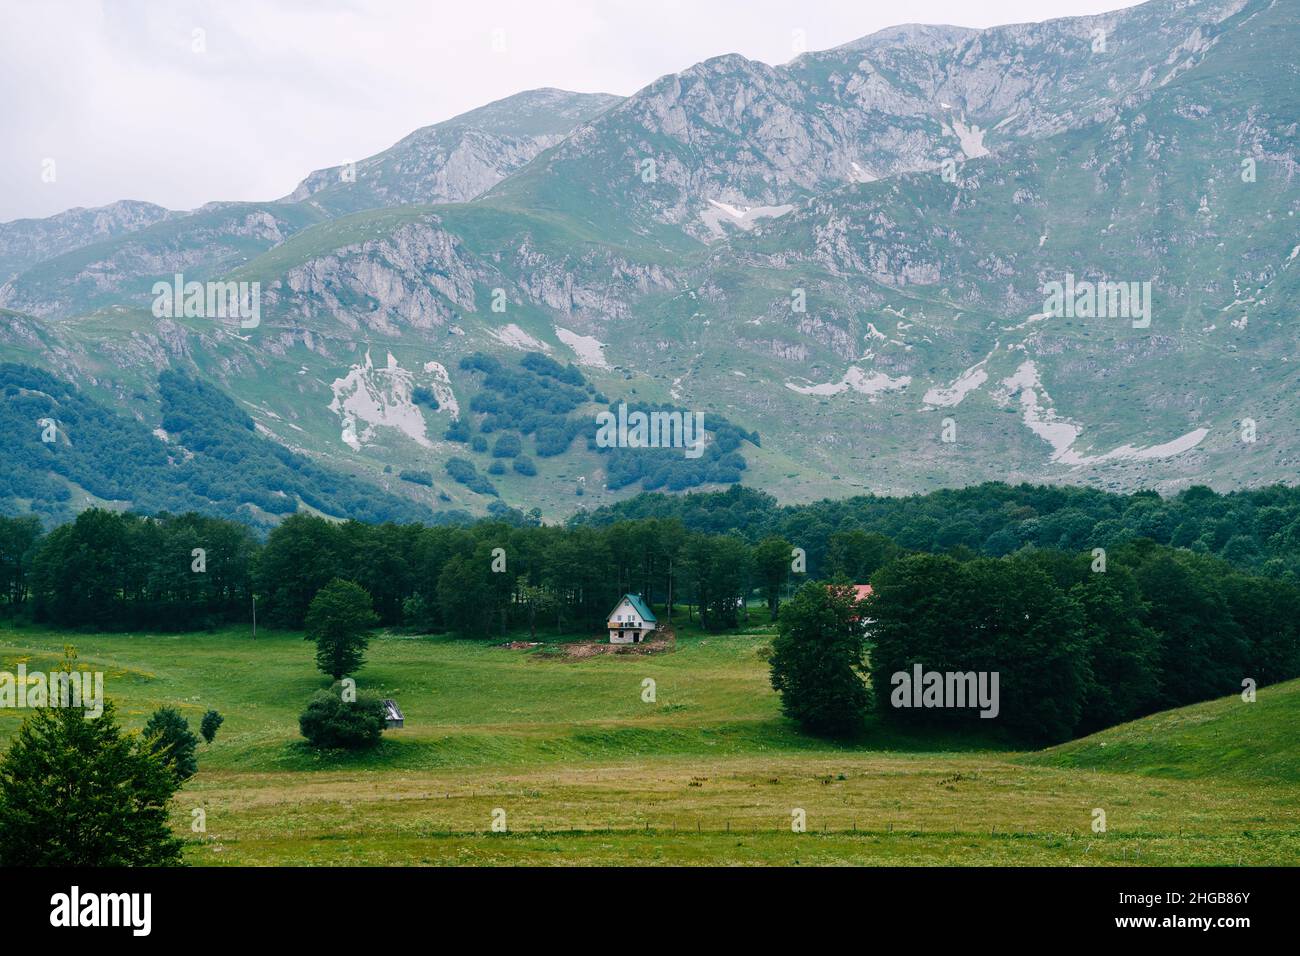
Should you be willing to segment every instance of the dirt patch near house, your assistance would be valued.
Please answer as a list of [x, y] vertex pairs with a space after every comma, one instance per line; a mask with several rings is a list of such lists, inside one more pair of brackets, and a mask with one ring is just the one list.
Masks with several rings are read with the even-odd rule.
[[671, 625], [663, 625], [656, 630], [652, 638], [640, 644], [610, 644], [607, 639], [603, 640], [580, 641], [549, 645], [544, 652], [534, 655], [536, 660], [581, 660], [603, 655], [626, 655], [645, 656], [673, 652], [675, 648], [676, 642], [675, 631]]

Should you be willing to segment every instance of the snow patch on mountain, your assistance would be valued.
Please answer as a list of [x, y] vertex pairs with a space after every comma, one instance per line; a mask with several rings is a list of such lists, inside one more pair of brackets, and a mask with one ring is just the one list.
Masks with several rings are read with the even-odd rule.
[[954, 407], [960, 404], [967, 394], [983, 385], [988, 379], [988, 374], [984, 367], [999, 347], [995, 344], [994, 349], [984, 359], [967, 369], [948, 386], [933, 386], [923, 396], [924, 410], [932, 410], [939, 407]]
[[867, 373], [857, 366], [850, 366], [839, 381], [805, 386], [787, 382], [785, 387], [802, 395], [828, 396], [838, 394], [851, 389], [868, 396], [873, 400], [882, 393], [904, 389], [913, 381], [909, 375], [893, 378], [882, 372]]
[[745, 231], [750, 231], [761, 218], [777, 218], [791, 212], [795, 206], [789, 204], [774, 206], [737, 206], [710, 199], [710, 203], [714, 208], [700, 213], [700, 217], [714, 236], [723, 238], [726, 234], [722, 223], [727, 222]]
[[1034, 314], [1029, 316], [1022, 322], [1013, 326], [1003, 327], [1003, 331], [1014, 331], [1023, 329], [1032, 324], [1048, 320], [1053, 317], [1053, 313], [1047, 312]]
[[851, 181], [858, 183], [867, 183], [877, 181], [878, 177], [855, 161], [851, 161], [850, 164], [852, 171]]
[[428, 387], [433, 391], [440, 408], [448, 411], [453, 418], [459, 418], [460, 412], [459, 405], [451, 385], [449, 375], [446, 369], [440, 362], [431, 361], [424, 364], [424, 372], [433, 377]]
[[985, 130], [974, 124], [968, 127], [963, 121], [954, 118], [950, 127], [944, 124], [943, 128], [945, 133], [955, 136], [959, 141], [966, 159], [973, 159], [988, 155], [989, 151], [984, 145]]
[[1208, 429], [1199, 428], [1162, 444], [1144, 447], [1126, 444], [1100, 455], [1084, 455], [1072, 449], [1083, 431], [1083, 426], [1058, 414], [1052, 405], [1052, 399], [1042, 384], [1036, 364], [1032, 361], [1024, 361], [1013, 375], [1003, 380], [1003, 398], [1019, 397], [1024, 424], [1052, 447], [1050, 461], [1070, 466], [1092, 465], [1115, 460], [1150, 460], [1174, 457], [1196, 447], [1208, 434]]
[[490, 329], [489, 334], [503, 344], [524, 351], [534, 351], [551, 352], [551, 346], [535, 338], [516, 324], [512, 323], [498, 329]]
[[328, 408], [340, 417], [342, 427], [341, 440], [356, 451], [364, 444], [373, 441], [378, 429], [384, 427], [397, 429], [424, 447], [433, 447], [426, 434], [426, 424], [422, 412], [411, 400], [414, 385], [412, 373], [400, 367], [395, 357], [389, 352], [386, 367], [376, 369], [367, 350], [364, 364], [352, 366], [346, 376], [331, 383], [333, 398]]
[[579, 364], [601, 369], [607, 369], [611, 368], [604, 355], [605, 344], [594, 337], [581, 335], [573, 331], [556, 326], [555, 331], [559, 340], [572, 349], [577, 356]]

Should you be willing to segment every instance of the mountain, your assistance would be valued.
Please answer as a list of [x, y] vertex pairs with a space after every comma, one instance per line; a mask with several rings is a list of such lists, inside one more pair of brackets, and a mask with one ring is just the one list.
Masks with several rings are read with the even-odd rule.
[[[1165, 0], [1110, 14], [983, 30], [914, 26], [885, 30], [833, 50], [804, 54], [786, 66], [770, 66], [735, 54], [717, 57], [657, 81], [593, 120], [528, 170], [500, 185], [495, 194], [523, 208], [555, 208], [572, 217], [627, 219], [632, 231], [645, 232], [668, 223], [703, 241], [779, 213], [788, 204], [848, 183], [867, 182], [909, 172], [939, 170], [944, 159], [974, 160], [1024, 140], [1044, 137], [1110, 119], [1129, 97], [1140, 97], [1200, 63], [1231, 19], [1243, 17], [1241, 0], [1214, 0], [1194, 6]], [[634, 174], [653, 161], [653, 182]], [[734, 214], [734, 209], [750, 210], [748, 220]], [[1104, 37], [1104, 53], [1093, 48]]]
[[119, 302], [152, 303], [154, 282], [171, 281], [176, 272], [198, 282], [213, 279], [284, 241], [287, 237], [325, 217], [319, 210], [303, 206], [268, 203], [212, 203], [190, 214], [167, 218], [148, 227], [74, 249], [30, 267], [0, 287], [0, 307], [53, 319], [82, 315]]
[[[574, 105], [568, 135], [540, 124], [547, 108], [525, 98], [514, 136], [560, 137], [471, 201], [449, 201], [445, 159], [470, 141], [460, 126], [431, 126], [358, 168], [355, 184], [316, 174], [311, 195], [261, 210], [298, 221], [259, 249], [198, 240], [193, 269], [261, 286], [261, 324], [250, 332], [222, 319], [153, 319], [145, 296], [102, 284], [74, 296], [59, 258], [30, 270], [0, 292], [0, 304], [14, 310], [0, 335], [0, 353], [54, 366], [106, 401], [157, 393], [157, 370], [178, 367], [221, 387], [271, 436], [320, 460], [379, 477], [385, 468], [438, 475], [453, 457], [488, 471], [499, 430], [479, 353], [512, 367], [529, 353], [572, 364], [601, 399], [698, 411], [761, 441], [743, 445], [740, 480], [793, 502], [869, 491], [903, 493], [994, 479], [1174, 490], [1199, 482], [1230, 489], [1293, 480], [1300, 455], [1295, 307], [1300, 276], [1294, 185], [1300, 85], [1290, 51], [1300, 39], [1296, 8], [1270, 0], [1158, 0], [1110, 14], [980, 30], [903, 26], [775, 67], [727, 54], [658, 80], [623, 101]], [[560, 454], [536, 458], [538, 474], [493, 477], [501, 501], [557, 516], [631, 495], [611, 457], [577, 439]], [[1051, 288], [1104, 281], [1124, 316], [1048, 309]], [[454, 506], [483, 510], [494, 498], [458, 484]], [[533, 456], [528, 420], [512, 426]], [[454, 422], [484, 449], [447, 435]], [[473, 135], [501, 135], [480, 115]], [[416, 203], [395, 200], [403, 190], [427, 190]], [[594, 417], [601, 401], [569, 410]]]
[[[391, 148], [355, 164], [355, 169], [335, 167], [310, 174], [284, 201], [256, 203], [212, 202], [188, 215], [160, 210], [150, 219], [139, 203], [119, 203], [101, 210], [74, 210], [46, 220], [0, 224], [0, 307], [60, 319], [119, 302], [149, 303], [154, 281], [169, 281], [178, 272], [198, 282], [217, 277], [275, 247], [305, 227], [355, 210], [416, 203], [435, 203], [470, 200], [559, 140], [576, 125], [617, 101], [618, 97], [547, 89], [524, 92], [411, 134]], [[53, 237], [70, 232], [76, 224], [78, 241], [53, 242]], [[50, 235], [42, 244], [27, 237]], [[134, 228], [106, 226], [130, 221]]]
[[462, 202], [472, 200], [564, 138], [574, 128], [620, 100], [608, 94], [582, 94], [553, 89], [537, 89], [508, 97], [441, 123], [418, 129], [385, 151], [351, 165], [313, 171], [285, 200], [291, 203], [307, 200], [335, 215], [392, 205]]
[[20, 219], [0, 224], [0, 285], [37, 263], [98, 241], [131, 233], [179, 214], [151, 203], [127, 200], [89, 209], [79, 207], [42, 219]]

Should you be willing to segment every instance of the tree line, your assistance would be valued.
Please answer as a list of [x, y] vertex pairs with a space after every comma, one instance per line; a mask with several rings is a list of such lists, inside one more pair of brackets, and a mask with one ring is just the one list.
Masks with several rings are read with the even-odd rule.
[[[184, 630], [248, 621], [256, 597], [260, 621], [302, 629], [314, 601], [334, 582], [345, 582], [366, 596], [377, 624], [484, 639], [517, 632], [598, 633], [622, 593], [637, 592], [666, 615], [681, 614], [713, 632], [734, 629], [761, 603], [785, 630], [801, 628], [784, 599], [810, 579], [802, 548], [776, 534], [752, 543], [742, 535], [693, 531], [678, 517], [561, 526], [489, 519], [464, 527], [336, 522], [308, 515], [291, 515], [261, 543], [243, 525], [193, 514], [152, 518], [92, 509], [46, 535], [32, 518], [0, 518], [0, 610], [54, 625], [111, 629]], [[823, 555], [821, 579], [873, 584], [874, 594], [857, 618], [871, 621], [859, 639], [836, 634], [826, 622], [799, 638], [801, 656], [823, 636], [862, 652], [843, 666], [869, 669], [877, 705], [896, 719], [921, 723], [979, 720], [972, 712], [941, 709], [898, 712], [889, 700], [892, 676], [920, 664], [928, 671], [1001, 673], [1002, 725], [1032, 739], [1059, 740], [1159, 710], [1240, 691], [1245, 678], [1260, 686], [1300, 676], [1300, 586], [1285, 573], [1270, 577], [1200, 551], [1139, 539], [1083, 552], [1027, 546], [995, 558], [954, 547], [944, 554], [910, 549], [878, 532], [856, 529], [800, 540]], [[819, 671], [814, 687], [858, 686], [842, 671]], [[848, 705], [860, 694], [832, 693], [826, 706]], [[806, 720], [811, 730], [837, 725]]]
[[1300, 589], [1288, 582], [1243, 573], [1220, 559], [1141, 540], [1108, 554], [1026, 551], [1010, 556], [959, 561], [948, 555], [908, 554], [886, 563], [873, 578], [871, 595], [859, 600], [851, 587], [814, 582], [804, 585], [785, 608], [771, 655], [771, 684], [781, 695], [783, 712], [813, 734], [852, 737], [860, 732], [872, 707], [887, 721], [905, 725], [993, 729], [1036, 744], [1056, 743], [1163, 710], [1238, 693], [1250, 703], [1259, 687], [1300, 676]]
[[[690, 531], [735, 534], [753, 543], [776, 534], [807, 550], [809, 572], [815, 577], [831, 576], [837, 568], [833, 548], [846, 535], [880, 535], [906, 550], [969, 556], [1002, 557], [1027, 548], [1072, 552], [1103, 548], [1111, 549], [1143, 539], [1223, 559], [1237, 567], [1300, 582], [1300, 488], [1280, 485], [1220, 495], [1206, 486], [1193, 486], [1166, 498], [1151, 490], [1122, 495], [1093, 488], [994, 483], [901, 497], [866, 495], [784, 507], [766, 492], [737, 486], [721, 492], [676, 495], [650, 493], [579, 514], [571, 523], [595, 527], [644, 518], [679, 519]], [[848, 576], [861, 580], [871, 561]]]

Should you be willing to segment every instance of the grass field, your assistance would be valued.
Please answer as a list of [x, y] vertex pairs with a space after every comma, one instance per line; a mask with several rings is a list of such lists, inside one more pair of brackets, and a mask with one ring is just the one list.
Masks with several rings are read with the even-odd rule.
[[[680, 628], [674, 653], [570, 660], [549, 646], [528, 650], [440, 638], [384, 634], [373, 643], [357, 685], [398, 699], [407, 718], [374, 752], [357, 756], [318, 755], [298, 737], [297, 717], [310, 693], [328, 683], [313, 668], [311, 647], [296, 633], [236, 630], [186, 635], [63, 634], [32, 629], [0, 630], [0, 669], [49, 670], [71, 643], [84, 664], [105, 672], [105, 688], [127, 726], [137, 729], [159, 704], [179, 706], [195, 728], [204, 710], [216, 707], [227, 719], [213, 746], [200, 745], [200, 771], [175, 798], [173, 820], [195, 865], [498, 864], [863, 864], [1224, 865], [1293, 864], [1300, 860], [1300, 752], [1294, 732], [1300, 712], [1300, 681], [1263, 689], [1253, 705], [1234, 697], [1158, 715], [1038, 754], [1017, 752], [995, 738], [907, 734], [874, 722], [854, 744], [832, 744], [805, 737], [780, 715], [763, 656], [772, 629], [757, 623], [747, 634], [716, 636]], [[0, 709], [0, 741], [8, 741], [23, 712]], [[206, 833], [190, 832], [195, 808], [206, 813]], [[490, 832], [496, 810], [504, 811], [508, 833]], [[1106, 811], [1106, 833], [1091, 830], [1096, 808]], [[792, 813], [802, 809], [808, 832], [792, 832]], [[645, 678], [655, 681], [655, 702], [642, 700]]]

